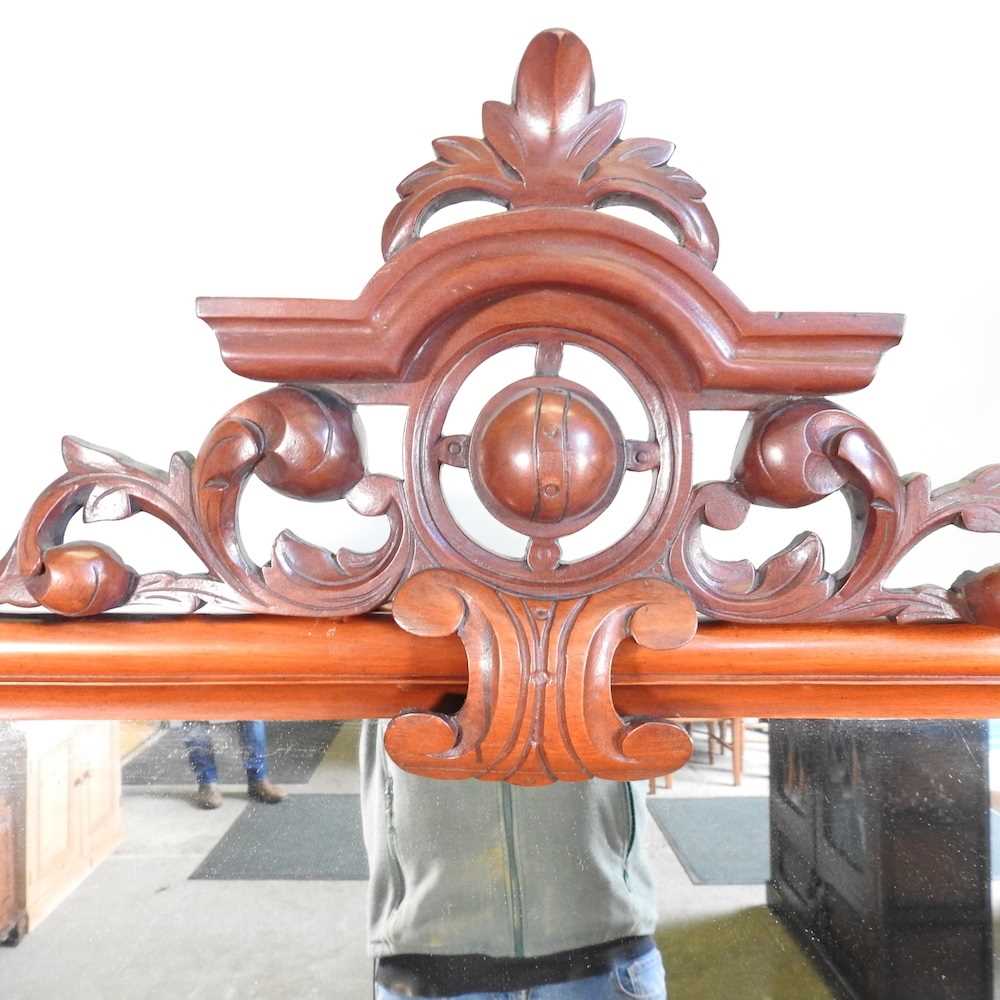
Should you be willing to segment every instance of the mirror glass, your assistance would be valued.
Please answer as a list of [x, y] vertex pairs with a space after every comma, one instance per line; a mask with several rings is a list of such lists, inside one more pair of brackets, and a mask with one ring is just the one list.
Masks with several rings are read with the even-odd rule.
[[54, 1000], [66, 997], [367, 997], [373, 994], [373, 954], [425, 949], [452, 954], [539, 955], [573, 938], [641, 938], [649, 929], [664, 959], [671, 1000], [865, 997], [976, 998], [993, 996], [993, 836], [1000, 799], [1000, 771], [988, 765], [1000, 748], [1000, 728], [985, 720], [920, 722], [731, 719], [687, 721], [696, 746], [693, 761], [672, 777], [625, 785], [602, 782], [528, 789], [484, 782], [432, 782], [399, 773], [381, 751], [378, 722], [0, 722], [0, 938], [0, 978], [4, 1000]]

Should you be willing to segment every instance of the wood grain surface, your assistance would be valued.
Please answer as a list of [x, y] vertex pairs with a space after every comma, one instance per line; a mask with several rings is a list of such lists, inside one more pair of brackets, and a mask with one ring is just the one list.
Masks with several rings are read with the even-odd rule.
[[[467, 688], [469, 667], [458, 636], [416, 637], [398, 628], [388, 615], [376, 614], [342, 621], [264, 616], [107, 616], [71, 621], [50, 616], [5, 616], [0, 623], [0, 718], [243, 718], [247, 716], [289, 719], [391, 717], [404, 710], [456, 711]], [[750, 625], [708, 623], [683, 647], [663, 652], [623, 640], [614, 657], [612, 688], [615, 709], [624, 716], [915, 718], [1000, 716], [1000, 632], [974, 625]]]

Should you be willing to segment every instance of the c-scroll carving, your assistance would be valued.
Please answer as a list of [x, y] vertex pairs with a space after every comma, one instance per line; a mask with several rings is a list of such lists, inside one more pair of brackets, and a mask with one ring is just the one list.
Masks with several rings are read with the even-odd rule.
[[[0, 601], [26, 607], [41, 605], [66, 616], [90, 615], [133, 604], [169, 604], [177, 610], [194, 611], [207, 602], [231, 610], [297, 615], [358, 614], [386, 602], [412, 562], [414, 546], [398, 480], [365, 473], [360, 437], [350, 407], [330, 392], [283, 385], [251, 398], [231, 411], [211, 431], [196, 459], [186, 452], [175, 453], [166, 472], [143, 465], [123, 455], [67, 437], [62, 444], [67, 471], [34, 502], [15, 543], [0, 565]], [[357, 512], [370, 516], [387, 515], [390, 521], [390, 537], [377, 552], [359, 554], [345, 549], [335, 554], [284, 531], [276, 538], [269, 564], [258, 567], [244, 550], [238, 527], [239, 498], [246, 483], [255, 474], [277, 491], [302, 500], [346, 499]], [[145, 511], [173, 527], [206, 566], [205, 574], [181, 575], [167, 572], [138, 575], [104, 544], [63, 541], [70, 520], [81, 510], [85, 522], [118, 520]]]
[[682, 727], [663, 721], [621, 719], [611, 700], [611, 663], [616, 648], [628, 637], [649, 648], [670, 649], [685, 645], [694, 635], [698, 621], [693, 604], [681, 590], [661, 580], [643, 579], [620, 584], [591, 596], [555, 601], [532, 600], [499, 591], [458, 573], [433, 569], [411, 577], [398, 592], [392, 613], [404, 629], [421, 636], [459, 635], [469, 657], [469, 686], [465, 703], [455, 716], [417, 712], [404, 714], [392, 721], [386, 733], [386, 749], [400, 766], [412, 772], [440, 778], [477, 778], [533, 785], [595, 777], [631, 780], [669, 772], [682, 766], [691, 754], [691, 739]]
[[[886, 447], [866, 424], [826, 399], [780, 401], [750, 416], [738, 447], [731, 481], [706, 483], [695, 489], [681, 529], [668, 558], [670, 576], [688, 589], [701, 611], [711, 617], [739, 621], [809, 621], [889, 618], [897, 621], [944, 620], [998, 621], [992, 610], [998, 578], [994, 571], [963, 575], [950, 590], [936, 586], [889, 588], [884, 583], [904, 555], [926, 536], [950, 524], [974, 531], [1000, 531], [1000, 466], [987, 466], [957, 483], [932, 491], [926, 475], [900, 477]], [[810, 531], [799, 536], [758, 568], [746, 561], [723, 561], [710, 556], [700, 536], [704, 525], [729, 531], [742, 525], [752, 503], [785, 508], [806, 506], [840, 490], [845, 494], [852, 517], [852, 546], [844, 566], [832, 573], [825, 571], [822, 541]]]

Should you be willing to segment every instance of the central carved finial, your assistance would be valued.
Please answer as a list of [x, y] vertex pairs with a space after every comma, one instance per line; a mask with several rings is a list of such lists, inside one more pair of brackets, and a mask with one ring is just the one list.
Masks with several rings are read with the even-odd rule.
[[568, 30], [554, 29], [537, 34], [524, 53], [516, 77], [511, 105], [489, 100], [482, 109], [483, 139], [460, 136], [440, 138], [432, 143], [437, 159], [413, 171], [397, 188], [402, 200], [388, 216], [383, 232], [383, 252], [387, 259], [417, 239], [423, 226], [433, 213], [448, 205], [467, 200], [489, 200], [513, 209], [560, 206], [595, 209], [607, 204], [631, 204], [648, 210], [670, 227], [681, 244], [713, 268], [718, 255], [718, 231], [703, 201], [705, 190], [685, 172], [667, 165], [675, 149], [673, 142], [647, 138], [619, 139], [625, 117], [625, 103], [619, 99], [595, 107], [593, 73], [589, 51], [579, 38]]

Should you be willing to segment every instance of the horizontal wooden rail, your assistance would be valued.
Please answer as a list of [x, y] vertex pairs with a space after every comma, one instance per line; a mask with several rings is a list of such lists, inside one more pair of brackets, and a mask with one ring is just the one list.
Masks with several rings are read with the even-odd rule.
[[[390, 716], [406, 708], [452, 710], [464, 693], [467, 675], [464, 652], [458, 638], [419, 639], [399, 629], [388, 615], [372, 615], [343, 621], [259, 616], [107, 616], [85, 620], [12, 615], [0, 617], [0, 718], [186, 718], [343, 719]], [[614, 659], [614, 700], [621, 714], [692, 717], [763, 716], [767, 717], [918, 718], [1000, 716], [1000, 631], [969, 625], [754, 625], [703, 624], [693, 642], [681, 649], [660, 653], [625, 642]]]

